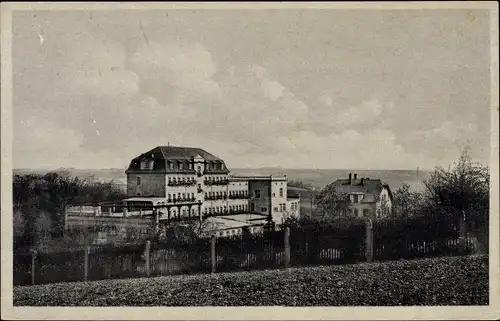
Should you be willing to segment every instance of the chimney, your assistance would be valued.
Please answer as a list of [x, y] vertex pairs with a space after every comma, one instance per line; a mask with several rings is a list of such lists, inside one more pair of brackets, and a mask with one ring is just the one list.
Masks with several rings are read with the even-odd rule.
[[357, 178], [357, 173], [354, 173], [354, 180], [358, 179]]
[[352, 175], [353, 174], [349, 173], [349, 185], [352, 181]]
[[361, 184], [363, 187], [364, 183], [364, 178], [361, 178]]

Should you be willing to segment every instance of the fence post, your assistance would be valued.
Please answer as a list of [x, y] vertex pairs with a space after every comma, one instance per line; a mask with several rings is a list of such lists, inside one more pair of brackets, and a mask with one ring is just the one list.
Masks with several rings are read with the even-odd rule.
[[212, 235], [211, 240], [211, 272], [214, 273], [216, 272], [216, 236], [214, 235]]
[[286, 227], [284, 233], [284, 262], [285, 268], [289, 268], [290, 264], [290, 228], [288, 227]]
[[84, 257], [84, 281], [86, 281], [88, 280], [89, 264], [89, 260], [90, 246], [88, 245], [85, 246]]
[[35, 285], [35, 280], [36, 268], [36, 264], [37, 250], [33, 248], [32, 253], [31, 271], [32, 283], [32, 285]]
[[462, 211], [459, 221], [459, 248], [460, 254], [465, 254], [466, 250], [467, 230], [466, 215], [465, 211]]
[[366, 242], [365, 257], [367, 262], [371, 262], [373, 258], [373, 225], [372, 221], [369, 217], [366, 221], [366, 230], [365, 228], [366, 234]]
[[149, 276], [150, 276], [150, 244], [151, 244], [150, 240], [148, 240], [146, 241], [145, 254], [145, 265], [146, 275]]

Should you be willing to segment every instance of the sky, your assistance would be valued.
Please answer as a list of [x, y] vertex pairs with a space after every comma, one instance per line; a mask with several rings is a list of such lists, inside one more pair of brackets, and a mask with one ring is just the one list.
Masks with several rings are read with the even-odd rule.
[[160, 145], [199, 147], [223, 159], [229, 168], [264, 167], [336, 169], [416, 169], [449, 164], [458, 159], [462, 146], [471, 146], [473, 159], [487, 164], [489, 160], [490, 130], [490, 64], [489, 13], [485, 11], [455, 10], [280, 10], [262, 10], [48, 11], [21, 11], [13, 13], [13, 168], [126, 168], [132, 158]]

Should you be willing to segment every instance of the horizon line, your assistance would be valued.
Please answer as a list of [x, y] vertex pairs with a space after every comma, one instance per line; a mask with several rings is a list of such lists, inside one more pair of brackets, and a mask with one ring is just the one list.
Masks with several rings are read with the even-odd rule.
[[[234, 170], [248, 169], [251, 170], [275, 169], [282, 170], [306, 170], [325, 171], [329, 170], [352, 171], [416, 171], [431, 171], [435, 168], [430, 169], [421, 167], [413, 168], [394, 168], [390, 169], [370, 168], [316, 168], [290, 167], [268, 166], [262, 166], [260, 167], [233, 167], [232, 170], [229, 168], [230, 172]], [[12, 168], [12, 171], [28, 170], [45, 171], [72, 170], [86, 171], [119, 170], [123, 170], [125, 173], [126, 167], [122, 168], [113, 167], [107, 168], [86, 168], [64, 167], [60, 167], [56, 168]]]

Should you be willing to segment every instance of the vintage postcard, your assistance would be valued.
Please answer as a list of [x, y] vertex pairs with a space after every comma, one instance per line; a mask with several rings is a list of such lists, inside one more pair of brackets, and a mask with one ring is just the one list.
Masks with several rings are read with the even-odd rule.
[[1, 4], [2, 81], [1, 102], [2, 128], [2, 319], [185, 319], [189, 320], [448, 319], [496, 319], [500, 318], [498, 168], [499, 157], [498, 6], [496, 2], [295, 2], [19, 3]]

